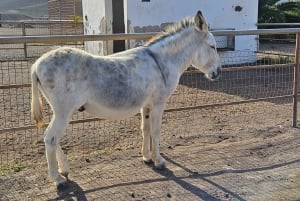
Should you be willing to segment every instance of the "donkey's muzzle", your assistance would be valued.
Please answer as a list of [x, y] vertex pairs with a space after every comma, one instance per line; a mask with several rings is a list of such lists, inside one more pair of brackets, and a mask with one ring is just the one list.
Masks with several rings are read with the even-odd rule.
[[211, 79], [214, 80], [218, 79], [220, 77], [221, 73], [221, 67], [219, 67], [216, 72], [212, 72], [212, 74]]

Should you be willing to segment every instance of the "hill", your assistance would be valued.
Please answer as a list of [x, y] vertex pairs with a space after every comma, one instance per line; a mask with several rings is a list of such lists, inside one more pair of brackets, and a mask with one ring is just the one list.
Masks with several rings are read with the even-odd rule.
[[1, 20], [8, 21], [15, 21], [24, 20], [28, 20], [32, 19], [32, 18], [26, 15], [20, 14], [14, 13], [16, 14], [1, 14]]
[[7, 20], [12, 20], [29, 19], [26, 17], [33, 18], [48, 17], [48, 1], [46, 0], [1, 0], [0, 3], [0, 12], [2, 15], [2, 19]]

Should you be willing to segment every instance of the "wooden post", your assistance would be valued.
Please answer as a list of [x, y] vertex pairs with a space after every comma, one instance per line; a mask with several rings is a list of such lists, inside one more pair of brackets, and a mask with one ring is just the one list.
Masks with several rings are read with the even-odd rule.
[[[25, 22], [22, 22], [21, 26], [22, 24], [22, 35], [25, 36], [26, 36], [26, 26]], [[24, 49], [24, 56], [26, 59], [28, 55], [27, 54], [27, 43], [24, 43], [23, 47]]]
[[297, 118], [298, 106], [298, 102], [299, 84], [299, 66], [300, 48], [300, 33], [299, 31], [296, 35], [296, 41], [295, 54], [295, 58], [294, 75], [293, 92], [293, 127], [296, 128], [297, 126]]

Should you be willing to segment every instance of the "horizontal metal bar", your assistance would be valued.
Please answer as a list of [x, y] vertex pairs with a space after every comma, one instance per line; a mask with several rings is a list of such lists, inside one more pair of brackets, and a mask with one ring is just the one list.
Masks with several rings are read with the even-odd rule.
[[258, 26], [300, 26], [300, 23], [257, 23], [259, 24], [255, 24]]
[[18, 88], [31, 87], [31, 84], [18, 84], [20, 85], [16, 84], [11, 84], [13, 85], [0, 85], [0, 89], [7, 89]]
[[70, 124], [73, 125], [71, 124], [85, 123], [95, 121], [104, 120], [106, 119], [94, 118], [85, 118], [87, 119], [73, 120], [68, 123]]
[[[29, 126], [25, 126], [9, 128], [0, 129], [0, 134], [10, 132], [14, 132], [26, 130], [34, 129], [38, 128], [34, 125], [27, 125]], [[72, 120], [68, 123], [71, 124], [83, 123], [90, 122], [101, 120], [102, 119], [96, 118], [88, 118], [86, 119], [76, 120]], [[46, 127], [50, 124], [44, 124], [43, 127]]]
[[300, 32], [300, 28], [285, 28], [281, 29], [262, 29], [244, 30], [224, 30], [212, 31], [212, 34], [216, 36], [220, 36], [235, 35], [267, 35], [274, 34], [272, 35], [283, 34], [295, 34]]
[[24, 48], [25, 47], [20, 48], [22, 47], [11, 47], [1, 48], [0, 46], [0, 50], [23, 50]]
[[[18, 21], [10, 20], [0, 20], [0, 23], [3, 24], [23, 24], [21, 23], [30, 24], [44, 24], [61, 23], [83, 23], [83, 21], [65, 20], [16, 20]], [[256, 26], [300, 26], [300, 23], [257, 23]], [[228, 30], [234, 30], [232, 29], [225, 29]], [[217, 30], [219, 29], [215, 29], [213, 30]]]
[[295, 57], [295, 54], [291, 53], [287, 53], [281, 52], [280, 53], [272, 52], [256, 51], [255, 53], [257, 53], [265, 55], [269, 55], [284, 56]]
[[257, 102], [266, 101], [274, 100], [276, 99], [291, 98], [294, 96], [292, 95], [286, 95], [282, 96], [278, 96], [265, 98], [253, 99], [239, 101], [235, 101], [231, 102], [207, 104], [205, 105], [191, 106], [187, 107], [173, 108], [165, 110], [164, 112], [169, 112], [180, 111], [196, 109], [200, 109], [212, 107], [228, 106], [233, 105], [237, 105], [241, 104]]
[[28, 43], [63, 43], [67, 42], [88, 41], [99, 41], [120, 40], [141, 39], [145, 39], [153, 37], [156, 33], [136, 33], [132, 34], [110, 34], [88, 35], [61, 35], [39, 36], [22, 36], [4, 37], [0, 37], [0, 44], [9, 44]]
[[[119, 34], [110, 34], [88, 35], [61, 35], [39, 36], [20, 36], [4, 37], [0, 37], [0, 44], [6, 44], [29, 43], [59, 43], [64, 42], [87, 41], [95, 41], [99, 40], [100, 41], [117, 40], [146, 39], [155, 36], [158, 32], [150, 32], [148, 33], [131, 33], [125, 34], [121, 33]], [[289, 28], [285, 29], [270, 29], [248, 30], [227, 30], [211, 31], [215, 36], [238, 35], [257, 35], [280, 34], [293, 34], [300, 33], [300, 28]]]
[[268, 69], [272, 69], [281, 68], [292, 67], [296, 64], [294, 63], [290, 63], [286, 64], [282, 64], [266, 65], [262, 65], [250, 66], [234, 67], [229, 67], [231, 66], [223, 68], [222, 67], [222, 72], [237, 71], [244, 71], [251, 70]]
[[24, 24], [22, 23], [27, 24], [49, 24], [66, 23], [73, 24], [77, 23], [79, 24], [84, 22], [82, 21], [66, 20], [19, 20], [15, 21], [11, 20], [0, 20], [0, 24]]
[[4, 133], [13, 132], [28, 130], [37, 128], [37, 127], [32, 125], [30, 126], [24, 126], [18, 127], [8, 128], [0, 129], [0, 135]]
[[[291, 63], [287, 64], [281, 64], [267, 65], [251, 66], [233, 67], [229, 66], [224, 68], [223, 67], [221, 71], [223, 72], [240, 71], [254, 70], [263, 69], [270, 69], [283, 68], [292, 67], [296, 64], [294, 63]], [[185, 71], [184, 74], [195, 74], [202, 73], [198, 70], [187, 70], [189, 71]]]

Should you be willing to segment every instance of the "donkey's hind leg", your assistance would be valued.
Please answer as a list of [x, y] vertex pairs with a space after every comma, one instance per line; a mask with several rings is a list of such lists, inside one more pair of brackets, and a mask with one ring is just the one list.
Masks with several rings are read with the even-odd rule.
[[151, 145], [150, 128], [150, 109], [148, 108], [142, 108], [141, 111], [141, 128], [143, 137], [142, 148], [141, 152], [143, 157], [143, 161], [146, 163], [150, 163], [152, 162], [151, 153]]
[[60, 140], [68, 124], [69, 119], [70, 115], [65, 115], [59, 114], [55, 111], [52, 119], [45, 133], [44, 139], [46, 150], [46, 156], [47, 158], [49, 175], [51, 179], [55, 180], [58, 189], [64, 186], [67, 180], [67, 179], [58, 172], [58, 167], [56, 155], [57, 149], [61, 149], [58, 146]]
[[156, 104], [152, 109], [150, 113], [151, 127], [151, 137], [152, 143], [151, 145], [152, 159], [157, 169], [164, 169], [165, 167], [165, 159], [161, 156], [159, 147], [160, 145], [160, 132], [162, 120], [162, 117], [164, 108], [164, 104], [160, 103], [158, 104]]

